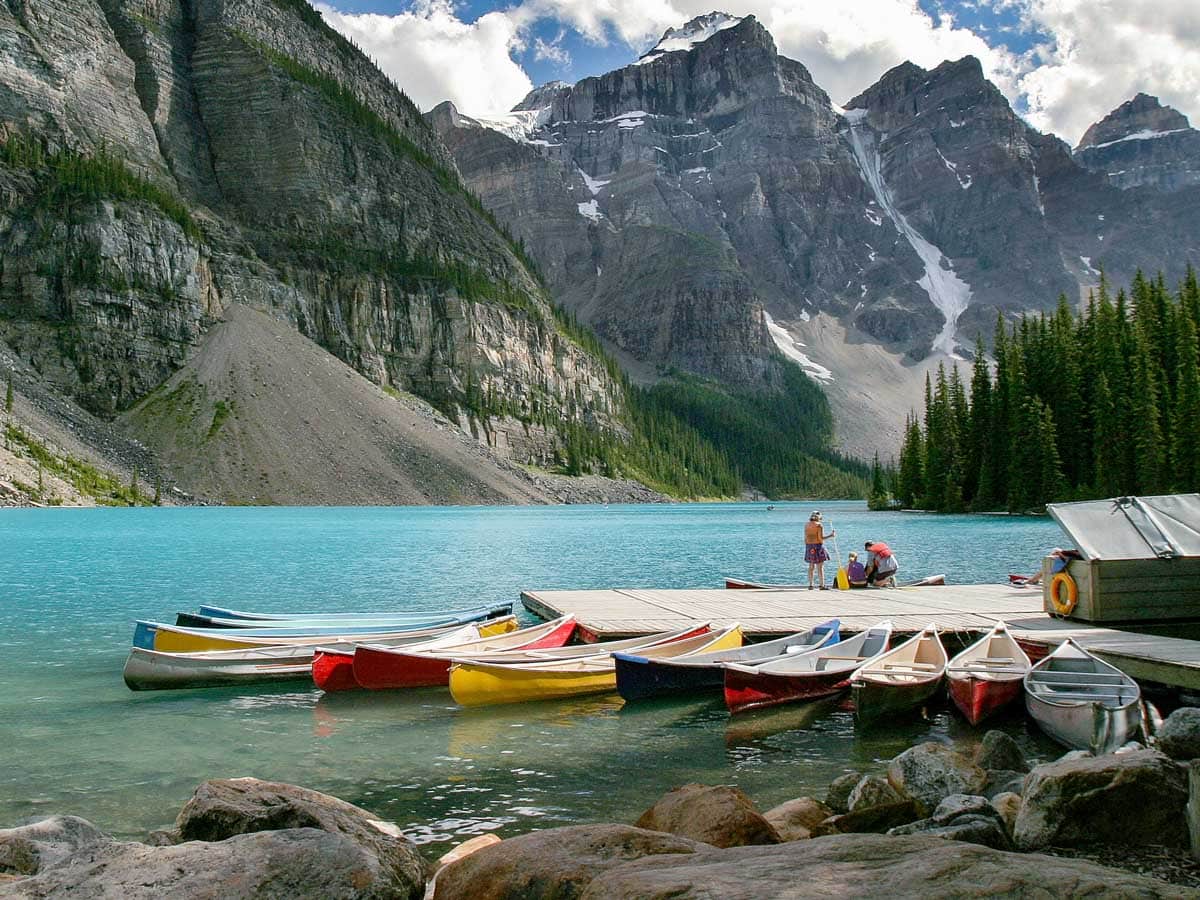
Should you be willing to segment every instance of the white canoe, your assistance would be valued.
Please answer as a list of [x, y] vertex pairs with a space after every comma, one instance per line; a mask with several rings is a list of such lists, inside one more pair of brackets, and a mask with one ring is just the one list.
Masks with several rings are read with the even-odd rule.
[[1073, 749], [1088, 750], [1097, 755], [1110, 752], [1135, 738], [1141, 725], [1140, 689], [1135, 681], [1115, 667], [1089, 653], [1071, 639], [1067, 639], [1049, 655], [1032, 667], [1024, 679], [1027, 711], [1043, 731], [1062, 744]]
[[[124, 667], [123, 675], [126, 685], [134, 691], [216, 686], [275, 681], [298, 680], [310, 681], [313, 658], [318, 648], [353, 648], [351, 643], [324, 640], [301, 644], [199, 652], [169, 652], [133, 647]], [[460, 626], [433, 637], [397, 637], [387, 642], [389, 646], [432, 649], [478, 639], [481, 625], [496, 625], [494, 621]]]

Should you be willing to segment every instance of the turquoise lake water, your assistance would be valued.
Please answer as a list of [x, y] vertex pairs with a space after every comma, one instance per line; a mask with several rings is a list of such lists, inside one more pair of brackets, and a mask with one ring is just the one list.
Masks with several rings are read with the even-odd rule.
[[[0, 828], [32, 816], [72, 812], [117, 835], [134, 838], [169, 824], [196, 784], [207, 778], [248, 775], [303, 784], [367, 807], [432, 847], [492, 829], [505, 836], [534, 828], [595, 821], [631, 821], [663, 792], [688, 781], [737, 784], [763, 807], [823, 788], [844, 770], [868, 768], [923, 739], [971, 742], [981, 736], [948, 710], [888, 731], [856, 735], [850, 714], [836, 703], [730, 718], [719, 699], [657, 703], [625, 710], [618, 696], [477, 710], [458, 710], [444, 689], [326, 697], [302, 685], [133, 693], [120, 680], [135, 618], [174, 621], [174, 613], [206, 602], [265, 611], [391, 609], [420, 610], [517, 600], [521, 588], [720, 587], [724, 575], [791, 582], [802, 578], [802, 528], [812, 504], [714, 504], [672, 506], [298, 509], [211, 508], [0, 511], [0, 705], [5, 744], [0, 776]], [[1001, 582], [1009, 572], [1030, 572], [1047, 549], [1062, 543], [1061, 531], [1048, 519], [869, 513], [862, 504], [826, 503], [822, 507], [844, 554], [868, 538], [887, 540], [901, 561], [903, 578], [945, 572], [956, 582]], [[1001, 722], [1035, 758], [1060, 752], [1019, 716]]]

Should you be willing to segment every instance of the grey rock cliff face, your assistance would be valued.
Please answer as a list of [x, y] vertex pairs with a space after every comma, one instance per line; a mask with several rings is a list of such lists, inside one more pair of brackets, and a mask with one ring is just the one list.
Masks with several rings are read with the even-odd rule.
[[0, 123], [7, 134], [35, 135], [52, 151], [109, 152], [188, 207], [198, 228], [185, 228], [158, 204], [134, 199], [46, 206], [43, 185], [26, 171], [0, 166], [0, 333], [43, 372], [93, 410], [110, 415], [128, 407], [182, 364], [227, 303], [240, 302], [278, 315], [372, 379], [466, 410], [483, 397], [500, 419], [524, 418], [526, 441], [504, 444], [523, 461], [543, 461], [554, 453], [556, 424], [573, 421], [615, 428], [620, 391], [603, 364], [573, 342], [551, 313], [545, 294], [504, 237], [462, 187], [451, 155], [400, 90], [303, 3], [280, 0], [29, 0], [0, 9]]
[[1186, 116], [1168, 106], [1162, 106], [1157, 97], [1140, 93], [1089, 128], [1074, 151], [1074, 159], [1086, 169], [1103, 177], [1109, 184], [1122, 189], [1147, 185], [1163, 192], [1172, 192], [1200, 184], [1200, 132], [1192, 128]]

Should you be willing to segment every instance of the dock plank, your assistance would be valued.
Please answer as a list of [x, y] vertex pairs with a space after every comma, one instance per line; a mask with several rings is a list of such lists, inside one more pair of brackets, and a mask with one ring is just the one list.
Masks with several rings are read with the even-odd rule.
[[748, 636], [758, 639], [775, 637], [807, 629], [832, 618], [840, 618], [844, 632], [856, 633], [889, 618], [898, 634], [914, 633], [932, 622], [947, 632], [982, 633], [1003, 619], [1018, 638], [1053, 647], [1069, 637], [1138, 679], [1200, 691], [1200, 641], [1138, 633], [1050, 617], [1043, 612], [1041, 592], [998, 584], [930, 586], [854, 591], [688, 589], [684, 590], [634, 589], [527, 591], [521, 595], [525, 608], [545, 619], [573, 613], [591, 639], [606, 640], [677, 629], [697, 620], [707, 620], [718, 626], [739, 622]]

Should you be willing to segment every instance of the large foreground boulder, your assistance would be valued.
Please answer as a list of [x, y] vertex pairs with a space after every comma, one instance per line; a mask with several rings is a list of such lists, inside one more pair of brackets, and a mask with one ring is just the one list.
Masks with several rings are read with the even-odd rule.
[[566, 827], [528, 833], [480, 850], [461, 860], [449, 864], [437, 873], [434, 900], [497, 900], [520, 897], [524, 900], [553, 900], [577, 897], [599, 872], [629, 861], [662, 854], [689, 855], [708, 845], [673, 835], [622, 825], [595, 825]]
[[[628, 900], [648, 898], [703, 898], [707, 900], [754, 900], [765, 897], [869, 897], [910, 898], [1028, 896], [1032, 897], [1081, 896], [1101, 898], [1184, 898], [1192, 893], [1153, 879], [1128, 874], [1084, 861], [1011, 853], [925, 836], [842, 835], [776, 845], [720, 849], [690, 842], [690, 852], [668, 852], [638, 857], [632, 834], [623, 860], [610, 847], [602, 857], [591, 853], [592, 834], [622, 840], [611, 826], [581, 826], [516, 837], [445, 868], [437, 879], [435, 900]], [[553, 856], [566, 863], [581, 850], [585, 852], [561, 882], [546, 857]]]
[[1200, 758], [1200, 708], [1184, 707], [1173, 711], [1164, 721], [1158, 735], [1158, 748], [1166, 755], [1177, 760], [1188, 760]]
[[208, 780], [199, 786], [180, 812], [176, 821], [176, 829], [182, 841], [221, 841], [236, 835], [267, 831], [312, 828], [343, 835], [373, 853], [397, 884], [424, 884], [426, 871], [425, 864], [412, 843], [408, 841], [394, 824], [382, 821], [368, 811], [326, 794], [298, 786], [249, 778]]
[[1156, 750], [1140, 750], [1127, 753], [1063, 760], [1036, 767], [1028, 777], [1022, 803], [1014, 828], [1014, 840], [1021, 849], [1104, 844], [1119, 846], [1156, 845], [1188, 847], [1188, 833], [1185, 814], [1188, 797], [1186, 770]]
[[688, 784], [665, 795], [639, 818], [635, 824], [639, 828], [665, 832], [721, 847], [780, 843], [780, 836], [741, 790], [728, 786], [709, 786], [698, 784]]
[[810, 797], [800, 797], [783, 803], [765, 812], [763, 816], [772, 826], [783, 841], [806, 839], [811, 836], [812, 830], [823, 821], [834, 815], [834, 811], [822, 802]]
[[888, 780], [895, 789], [917, 802], [923, 815], [929, 816], [942, 800], [953, 794], [981, 795], [988, 782], [987, 772], [968, 758], [945, 745], [934, 742], [927, 742], [906, 750], [891, 761], [888, 768]]
[[35, 874], [85, 848], [111, 842], [110, 838], [84, 819], [72, 816], [54, 816], [14, 828], [0, 830], [0, 874], [27, 876]]
[[400, 881], [370, 850], [341, 834], [306, 828], [241, 835], [215, 843], [196, 841], [165, 847], [110, 841], [94, 845], [44, 868], [37, 875], [0, 885], [1, 897], [34, 898], [152, 900], [168, 897], [232, 900], [271, 897], [319, 897], [334, 900], [379, 900], [386, 898], [420, 898], [423, 888], [422, 882]]

